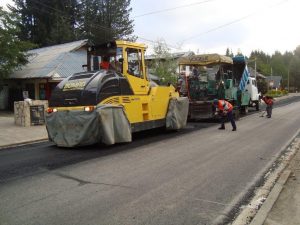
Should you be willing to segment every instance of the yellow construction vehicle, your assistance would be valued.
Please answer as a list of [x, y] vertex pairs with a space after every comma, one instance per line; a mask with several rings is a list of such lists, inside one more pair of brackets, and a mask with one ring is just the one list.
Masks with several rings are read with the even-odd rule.
[[160, 127], [177, 130], [185, 126], [188, 112], [188, 99], [180, 97], [173, 86], [160, 86], [150, 80], [145, 63], [144, 56], [146, 48], [144, 44], [135, 43], [124, 41], [114, 41], [100, 45], [87, 47], [87, 72], [77, 73], [67, 78], [60, 83], [53, 92], [49, 102], [49, 106], [46, 116], [46, 123], [49, 139], [59, 146], [69, 147], [83, 145], [93, 144], [98, 142], [102, 142], [106, 144], [113, 144], [119, 142], [131, 142], [131, 133], [139, 131]]

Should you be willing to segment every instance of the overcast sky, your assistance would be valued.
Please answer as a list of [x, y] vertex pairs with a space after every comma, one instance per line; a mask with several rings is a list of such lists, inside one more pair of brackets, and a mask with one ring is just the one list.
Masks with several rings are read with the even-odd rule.
[[[164, 39], [170, 46], [181, 47], [173, 51], [182, 51], [191, 50], [197, 53], [216, 53], [225, 54], [226, 48], [231, 48], [234, 54], [239, 50], [248, 56], [252, 50], [258, 49], [270, 54], [274, 53], [277, 50], [283, 53], [287, 50], [292, 52], [300, 43], [300, 30], [299, 26], [300, 18], [300, 0], [184, 0], [131, 0], [132, 10], [131, 16], [135, 22], [135, 35], [140, 37], [139, 42], [146, 42], [151, 48], [151, 42], [146, 40], [154, 41], [158, 39]], [[4, 5], [12, 0], [0, 0], [0, 5]]]

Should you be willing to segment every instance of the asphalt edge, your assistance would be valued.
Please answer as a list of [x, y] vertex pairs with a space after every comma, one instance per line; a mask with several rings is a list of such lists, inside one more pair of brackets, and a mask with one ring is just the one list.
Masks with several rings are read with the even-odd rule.
[[[300, 127], [291, 138], [287, 141], [276, 155], [275, 155], [273, 160], [266, 164], [266, 165], [257, 175], [249, 185], [247, 185], [242, 193], [235, 198], [223, 212], [223, 216], [219, 216], [214, 222], [213, 225], [218, 225], [222, 224], [231, 225], [250, 225], [251, 222], [255, 217], [261, 207], [251, 216], [251, 220], [242, 224], [239, 217], [240, 217], [244, 210], [240, 211], [242, 205], [241, 204], [245, 198], [247, 200], [248, 204], [255, 198], [256, 194], [257, 187], [262, 188], [267, 181], [266, 176], [273, 167], [274, 163], [279, 159], [293, 142], [300, 134]], [[280, 169], [277, 174], [283, 173], [287, 167], [290, 161], [282, 165], [282, 168], [276, 168]], [[269, 196], [270, 192], [272, 191], [274, 186], [279, 178], [278, 178], [269, 190], [265, 202]], [[292, 152], [289, 159], [292, 159], [297, 152]], [[234, 217], [233, 221], [229, 218], [232, 216]], [[248, 217], [249, 220], [249, 216]]]
[[42, 139], [37, 139], [33, 140], [25, 141], [17, 143], [16, 143], [5, 145], [0, 146], [0, 151], [6, 149], [17, 147], [33, 144], [45, 142], [49, 140], [48, 138], [40, 138]]
[[262, 225], [265, 221], [268, 215], [278, 198], [281, 192], [291, 173], [291, 170], [287, 169], [285, 169], [282, 173], [274, 186], [268, 196], [266, 200], [258, 211], [253, 219], [249, 225]]

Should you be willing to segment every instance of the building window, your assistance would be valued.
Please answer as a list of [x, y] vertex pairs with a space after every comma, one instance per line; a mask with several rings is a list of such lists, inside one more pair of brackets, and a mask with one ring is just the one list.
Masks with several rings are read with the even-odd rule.
[[127, 50], [128, 66], [128, 73], [131, 75], [141, 78], [143, 78], [142, 58], [142, 54], [141, 50], [128, 48], [125, 50]]
[[39, 84], [39, 99], [42, 100], [46, 100], [46, 84]]

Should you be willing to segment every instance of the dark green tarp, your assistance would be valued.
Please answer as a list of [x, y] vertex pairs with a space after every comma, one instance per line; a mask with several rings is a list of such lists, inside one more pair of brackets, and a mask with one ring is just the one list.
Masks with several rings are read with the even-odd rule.
[[123, 107], [106, 105], [96, 109], [96, 110], [89, 112], [71, 110], [73, 111], [60, 111], [46, 115], [46, 124], [49, 140], [54, 142], [58, 146], [65, 147], [69, 147], [89, 145], [101, 142], [109, 145], [122, 142], [131, 142], [132, 138], [130, 124], [125, 114]]
[[[57, 146], [66, 147], [84, 146], [102, 142], [103, 143], [109, 145], [124, 142], [132, 142], [131, 125], [127, 118], [123, 107], [120, 106], [104, 105], [91, 112], [87, 112], [79, 110], [61, 111], [46, 114], [46, 124], [49, 140], [54, 142]], [[186, 125], [189, 103], [188, 98], [184, 97], [172, 98], [169, 103], [168, 112], [166, 118], [166, 128], [169, 130], [177, 130], [182, 128]]]
[[168, 112], [166, 118], [166, 128], [169, 130], [178, 130], [186, 126], [188, 113], [189, 105], [189, 101], [187, 97], [180, 97], [178, 98], [172, 98], [169, 103]]

